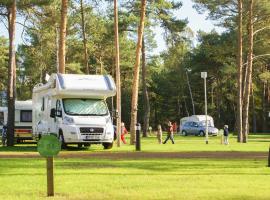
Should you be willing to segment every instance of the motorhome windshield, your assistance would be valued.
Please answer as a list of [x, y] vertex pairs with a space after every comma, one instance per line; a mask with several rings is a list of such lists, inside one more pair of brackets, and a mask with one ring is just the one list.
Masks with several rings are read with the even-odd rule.
[[97, 116], [102, 115], [107, 115], [108, 111], [106, 103], [105, 104], [104, 100], [92, 99], [64, 99], [63, 101], [63, 105], [65, 113], [69, 115], [93, 115]]

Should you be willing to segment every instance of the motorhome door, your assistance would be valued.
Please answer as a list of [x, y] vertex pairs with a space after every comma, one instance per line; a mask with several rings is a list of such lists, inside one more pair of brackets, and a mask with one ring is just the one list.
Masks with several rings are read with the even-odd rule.
[[62, 110], [62, 105], [60, 100], [58, 99], [57, 99], [56, 103], [56, 107], [55, 120], [55, 124], [54, 122], [55, 126], [55, 133], [57, 133], [58, 135], [60, 128], [61, 123], [62, 125], [62, 113], [63, 115]]

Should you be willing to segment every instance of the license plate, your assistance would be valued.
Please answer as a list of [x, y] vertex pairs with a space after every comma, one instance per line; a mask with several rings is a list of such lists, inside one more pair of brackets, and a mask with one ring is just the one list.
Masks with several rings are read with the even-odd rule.
[[85, 136], [87, 140], [88, 139], [100, 139], [100, 137], [95, 135], [91, 135], [93, 136]]

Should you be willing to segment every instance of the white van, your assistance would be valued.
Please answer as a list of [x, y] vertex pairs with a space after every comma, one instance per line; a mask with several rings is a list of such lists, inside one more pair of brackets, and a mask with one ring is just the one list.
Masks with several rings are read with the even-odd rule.
[[90, 146], [90, 144], [102, 144], [106, 150], [113, 147], [114, 131], [111, 117], [105, 99], [114, 96], [116, 93], [116, 86], [111, 76], [104, 75], [85, 75], [63, 74], [52, 74], [47, 83], [45, 84], [38, 84], [33, 90], [33, 137], [37, 140], [44, 134], [52, 133], [57, 135], [63, 147], [67, 144], [78, 144], [78, 146]]
[[[14, 127], [15, 125], [14, 136], [15, 140], [19, 143], [25, 140], [32, 140], [32, 103], [31, 99], [26, 101], [15, 101], [15, 116]], [[6, 125], [7, 124], [8, 114], [8, 108], [6, 107], [0, 107], [0, 125], [1, 130], [4, 124]]]

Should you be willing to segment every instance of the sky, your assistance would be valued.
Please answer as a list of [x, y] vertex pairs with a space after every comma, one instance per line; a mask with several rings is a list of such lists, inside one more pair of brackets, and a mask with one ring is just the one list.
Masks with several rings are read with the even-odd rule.
[[[200, 30], [207, 32], [209, 32], [214, 29], [218, 32], [220, 32], [225, 31], [220, 27], [215, 26], [214, 22], [205, 18], [207, 18], [207, 14], [198, 14], [196, 10], [193, 7], [194, 3], [190, 0], [182, 0], [183, 5], [175, 14], [178, 19], [187, 19], [189, 23], [188, 22], [188, 26], [191, 28], [195, 35], [193, 42], [195, 46], [197, 44], [197, 40], [196, 33]], [[162, 35], [162, 29], [160, 28], [156, 28], [155, 31], [156, 35], [155, 38], [157, 42], [158, 46], [158, 47], [154, 52], [155, 54], [160, 52], [166, 49], [166, 45]]]
[[[214, 22], [211, 21], [206, 19], [207, 15], [205, 13], [204, 15], [198, 14], [196, 10], [192, 8], [193, 4], [191, 0], [182, 0], [183, 6], [181, 9], [176, 12], [175, 13], [176, 17], [180, 19], [188, 19], [189, 23], [188, 25], [192, 30], [195, 34], [200, 30], [207, 32], [211, 32], [210, 31], [215, 28], [219, 33], [220, 32], [224, 31], [221, 29], [223, 28], [215, 27]], [[158, 46], [154, 51], [153, 53], [156, 54], [166, 49], [165, 41], [164, 40], [162, 34], [162, 29], [158, 27], [154, 29], [155, 34], [156, 32], [155, 38], [157, 42], [157, 46]], [[23, 29], [22, 25], [17, 24], [16, 27], [15, 42], [16, 46], [21, 43], [23, 42], [21, 36]], [[0, 22], [0, 36], [3, 36], [8, 37], [8, 32], [2, 22]], [[197, 42], [196, 37], [195, 37], [193, 42], [196, 46]], [[21, 19], [17, 19], [22, 21], [24, 21]]]

